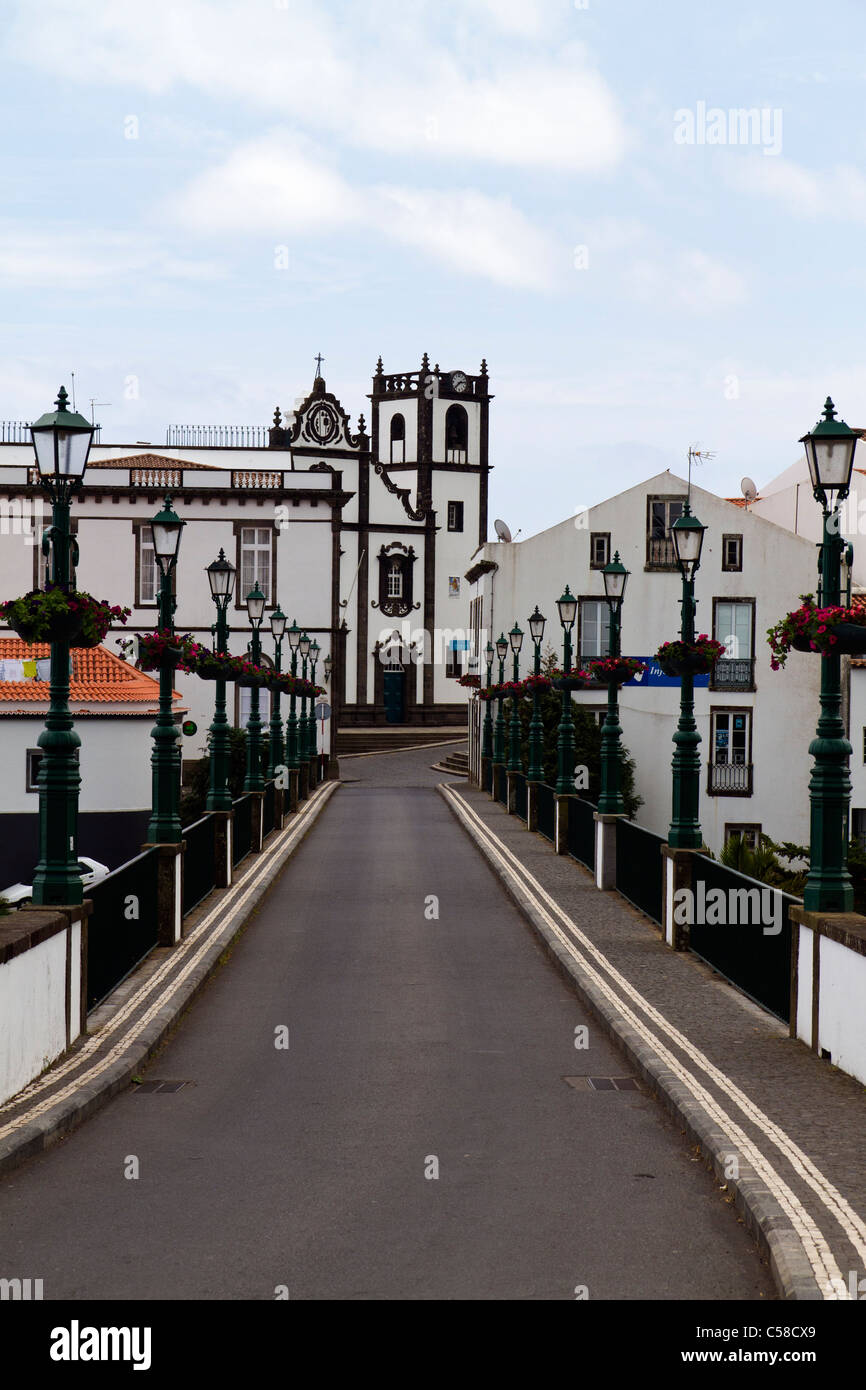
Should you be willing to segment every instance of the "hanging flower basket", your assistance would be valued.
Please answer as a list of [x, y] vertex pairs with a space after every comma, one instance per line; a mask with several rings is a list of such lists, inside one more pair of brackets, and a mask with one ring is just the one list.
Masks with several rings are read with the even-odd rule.
[[789, 651], [794, 650], [823, 655], [866, 655], [866, 611], [835, 605], [819, 609], [815, 606], [812, 594], [801, 595], [801, 607], [787, 615], [768, 631], [767, 636], [771, 652], [771, 668], [777, 670], [785, 665]]
[[555, 668], [549, 673], [551, 689], [558, 691], [573, 691], [591, 688], [592, 682], [588, 671], [578, 668], [574, 668], [567, 671]]
[[637, 659], [629, 658], [607, 658], [590, 662], [589, 671], [594, 681], [601, 685], [622, 685], [646, 670], [645, 665]]
[[725, 652], [725, 645], [705, 634], [700, 634], [692, 643], [679, 640], [663, 643], [654, 656], [664, 674], [674, 677], [691, 676], [709, 674], [717, 661]]
[[97, 600], [87, 593], [73, 590], [67, 593], [58, 588], [51, 587], [44, 590], [33, 590], [21, 597], [0, 604], [0, 623], [9, 627], [27, 644], [65, 642], [76, 648], [93, 648], [101, 644], [114, 622], [125, 623], [132, 609], [110, 605], [106, 600]]
[[189, 634], [178, 635], [166, 630], [158, 630], [154, 632], [138, 634], [138, 643], [139, 653], [136, 665], [141, 671], [157, 671], [167, 664], [180, 669], [191, 670], [188, 658], [192, 644]]
[[200, 643], [191, 642], [185, 652], [185, 668], [204, 681], [232, 680], [230, 668], [231, 658], [225, 653], [215, 653]]
[[475, 673], [468, 673], [458, 677], [457, 684], [465, 688], [477, 690], [481, 687], [481, 679], [479, 674]]

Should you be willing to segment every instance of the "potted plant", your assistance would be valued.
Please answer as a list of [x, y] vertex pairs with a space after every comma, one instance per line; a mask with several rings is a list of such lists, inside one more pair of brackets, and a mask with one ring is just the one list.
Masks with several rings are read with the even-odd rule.
[[634, 658], [618, 657], [609, 657], [589, 662], [589, 671], [592, 679], [601, 685], [621, 685], [632, 679], [636, 675], [646, 671], [645, 664]]
[[226, 680], [231, 680], [230, 665], [231, 659], [227, 653], [215, 653], [203, 645], [195, 642], [190, 645], [187, 655], [189, 669], [199, 678], [207, 681]]
[[97, 600], [89, 593], [72, 590], [68, 592], [56, 587], [32, 591], [19, 598], [0, 603], [0, 622], [9, 627], [26, 643], [65, 641], [72, 647], [92, 648], [100, 645], [114, 622], [125, 623], [132, 610], [109, 604], [106, 600]]
[[475, 673], [467, 673], [460, 676], [457, 681], [457, 684], [463, 687], [475, 690], [479, 689], [481, 685], [481, 679], [479, 674]]
[[665, 674], [676, 677], [702, 675], [710, 673], [716, 662], [725, 652], [725, 645], [703, 633], [691, 642], [676, 640], [663, 643], [655, 654], [655, 659]]
[[265, 687], [272, 673], [266, 668], [254, 666], [246, 657], [230, 657], [227, 664], [228, 678], [243, 688]]
[[771, 668], [777, 670], [784, 666], [791, 649], [806, 652], [816, 652], [824, 656], [835, 654], [858, 655], [866, 653], [866, 611], [835, 605], [822, 608], [815, 607], [813, 594], [801, 595], [801, 607], [788, 614], [767, 631], [767, 637], [771, 652]]
[[554, 666], [549, 673], [550, 685], [553, 690], [562, 691], [584, 690], [591, 685], [591, 679], [588, 671], [580, 668], [573, 668], [566, 671]]
[[138, 643], [139, 653], [136, 665], [142, 671], [160, 670], [164, 662], [169, 662], [180, 669], [191, 670], [192, 666], [188, 658], [193, 644], [190, 634], [177, 635], [165, 629], [152, 632], [138, 634]]

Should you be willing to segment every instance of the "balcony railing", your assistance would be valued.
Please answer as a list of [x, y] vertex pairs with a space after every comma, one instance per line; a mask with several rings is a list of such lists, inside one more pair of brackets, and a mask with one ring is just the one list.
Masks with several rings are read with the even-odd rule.
[[709, 687], [718, 690], [737, 690], [750, 691], [754, 689], [754, 659], [732, 658], [722, 658], [716, 663]]
[[[27, 422], [7, 420], [0, 420], [0, 444], [31, 444], [32, 438], [30, 431], [30, 426]], [[101, 425], [96, 425], [94, 429], [93, 443], [100, 444], [101, 434]]]
[[648, 568], [678, 570], [675, 547], [672, 538], [647, 536], [646, 565]]
[[267, 448], [269, 444], [269, 426], [214, 426], [172, 425], [167, 428], [165, 447], [227, 448]]
[[708, 767], [708, 794], [752, 795], [752, 763], [710, 763]]

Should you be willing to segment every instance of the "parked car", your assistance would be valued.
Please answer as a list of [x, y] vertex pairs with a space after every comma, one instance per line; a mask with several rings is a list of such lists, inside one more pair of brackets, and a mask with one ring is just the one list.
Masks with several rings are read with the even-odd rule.
[[[82, 886], [86, 888], [100, 881], [108, 875], [110, 871], [106, 865], [82, 855], [78, 862], [81, 873]], [[19, 909], [32, 904], [32, 886], [19, 882], [0, 892], [0, 898], [10, 907]]]

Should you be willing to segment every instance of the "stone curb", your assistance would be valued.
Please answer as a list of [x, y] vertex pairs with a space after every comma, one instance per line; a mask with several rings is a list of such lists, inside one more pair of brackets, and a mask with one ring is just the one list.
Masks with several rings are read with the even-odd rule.
[[[129, 1085], [131, 1081], [168, 1038], [199, 993], [220, 967], [222, 957], [242, 934], [273, 883], [302, 843], [334, 793], [320, 796], [318, 803], [308, 801], [309, 815], [305, 817], [301, 836], [275, 856], [252, 899], [233, 911], [210, 939], [203, 956], [178, 991], [119, 1058], [107, 1068], [101, 1069], [98, 1052], [92, 1060], [92, 1069], [99, 1073], [91, 1079], [84, 1074], [73, 1095], [51, 1107], [37, 1118], [27, 1121], [0, 1142], [0, 1175], [12, 1170], [32, 1156], [58, 1143]], [[74, 1057], [74, 1051], [58, 1058], [58, 1063]], [[299, 823], [294, 819], [284, 829], [290, 831]], [[339, 787], [339, 782], [325, 782], [322, 787]], [[268, 852], [266, 848], [258, 858], [256, 868]]]
[[[514, 883], [495, 859], [471, 822], [465, 821], [440, 785], [436, 788], [463, 829], [470, 836], [507, 893], [540, 938], [557, 966], [570, 982], [585, 1005], [600, 1022], [607, 1036], [624, 1052], [629, 1061], [694, 1144], [698, 1146], [720, 1184], [726, 1184], [735, 1197], [734, 1204], [767, 1262], [783, 1300], [825, 1301], [799, 1238], [780, 1204], [757, 1175], [736, 1144], [709, 1116], [701, 1103], [669, 1069], [626, 1020], [596, 988], [548, 928], [528, 893]], [[740, 1174], [737, 1180], [725, 1177], [725, 1162], [736, 1155]]]

